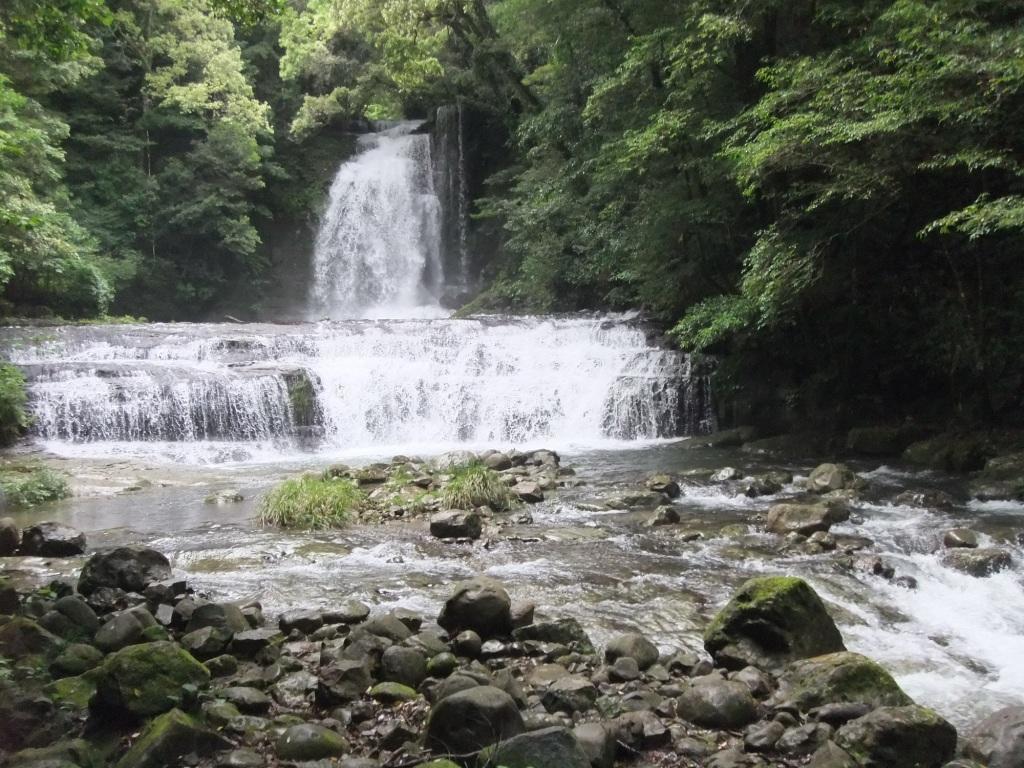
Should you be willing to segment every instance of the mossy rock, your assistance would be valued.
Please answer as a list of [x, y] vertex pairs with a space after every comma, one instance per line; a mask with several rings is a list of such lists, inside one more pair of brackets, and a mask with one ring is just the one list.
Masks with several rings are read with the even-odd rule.
[[50, 672], [55, 677], [71, 677], [83, 674], [99, 665], [103, 660], [103, 653], [93, 646], [80, 643], [74, 643], [66, 647], [50, 666]]
[[278, 757], [283, 760], [300, 762], [326, 759], [347, 754], [351, 748], [348, 741], [341, 735], [325, 727], [313, 724], [302, 723], [288, 727], [275, 743]]
[[129, 646], [107, 657], [101, 669], [101, 675], [97, 693], [99, 702], [112, 707], [125, 709], [138, 716], [152, 716], [182, 705], [187, 698], [183, 686], [201, 686], [207, 684], [210, 678], [209, 670], [180, 646], [168, 640]]
[[0, 654], [13, 659], [22, 659], [33, 657], [53, 658], [58, 655], [64, 647], [64, 641], [35, 622], [25, 617], [16, 617], [0, 627]]
[[939, 768], [953, 758], [957, 744], [957, 734], [955, 728], [932, 710], [917, 706], [882, 707], [844, 725], [836, 734], [835, 741], [852, 759], [857, 768]]
[[964, 435], [955, 435], [947, 434], [914, 443], [903, 452], [903, 460], [918, 466], [952, 472], [969, 472], [982, 469], [994, 452], [992, 445], [984, 436], [972, 434]]
[[201, 756], [232, 747], [231, 743], [215, 732], [206, 728], [197, 720], [177, 709], [172, 709], [151, 722], [125, 755], [116, 764], [116, 768], [162, 768], [173, 765], [179, 765], [181, 756], [193, 753]]
[[838, 652], [792, 663], [780, 677], [780, 699], [796, 704], [804, 712], [823, 705], [833, 703], [860, 703], [868, 705], [872, 709], [883, 706], [898, 707], [914, 704], [884, 668], [867, 657], [851, 652]]
[[422, 763], [416, 768], [462, 768], [458, 764], [453, 762], [450, 760], [441, 758], [429, 761], [429, 762]]
[[395, 704], [415, 700], [419, 698], [419, 694], [411, 687], [399, 683], [391, 682], [383, 682], [372, 687], [369, 692], [370, 697], [384, 704]]
[[518, 735], [482, 750], [478, 758], [478, 766], [501, 766], [505, 768], [590, 768], [590, 760], [571, 731], [563, 727], [555, 726]]
[[62, 741], [45, 747], [25, 749], [9, 757], [5, 765], [11, 768], [35, 768], [40, 765], [49, 768], [62, 768], [66, 766], [102, 765], [102, 759], [92, 745], [80, 738], [68, 741]]
[[820, 598], [803, 579], [792, 577], [759, 577], [747, 581], [716, 616], [705, 632], [704, 641], [705, 647], [719, 665], [732, 669], [740, 669], [749, 665], [774, 671], [793, 661], [845, 650], [841, 635]]
[[97, 689], [97, 681], [99, 676], [95, 670], [78, 676], [63, 678], [55, 681], [46, 687], [45, 692], [54, 703], [66, 709], [83, 710], [87, 709], [91, 700]]

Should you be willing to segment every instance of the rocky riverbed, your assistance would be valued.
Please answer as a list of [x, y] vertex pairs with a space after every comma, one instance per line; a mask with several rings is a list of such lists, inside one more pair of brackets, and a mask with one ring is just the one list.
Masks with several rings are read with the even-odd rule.
[[[719, 606], [756, 574], [801, 574], [813, 583], [842, 633], [844, 646], [878, 659], [897, 676], [897, 690], [939, 710], [965, 736], [976, 732], [988, 713], [1016, 703], [1011, 693], [986, 696], [980, 708], [954, 690], [955, 700], [936, 695], [936, 680], [956, 679], [963, 669], [1011, 689], [1014, 662], [963, 651], [976, 638], [952, 603], [943, 637], [912, 611], [960, 586], [977, 604], [1003, 593], [1012, 601], [992, 609], [1012, 616], [1019, 591], [1015, 516], [992, 502], [966, 502], [962, 482], [942, 475], [914, 475], [862, 464], [811, 466], [740, 454], [670, 449], [579, 457], [572, 469], [553, 451], [482, 455], [513, 489], [536, 483], [542, 497], [503, 513], [482, 509], [459, 512], [478, 515], [478, 526], [450, 528], [452, 514], [433, 503], [375, 505], [373, 516], [335, 534], [289, 534], [252, 528], [252, 479], [237, 476], [165, 489], [182, 507], [194, 502], [211, 520], [176, 532], [117, 529], [107, 523], [121, 509], [162, 503], [159, 484], [93, 500], [81, 499], [18, 520], [35, 524], [43, 514], [87, 529], [90, 552], [124, 544], [166, 552], [175, 570], [161, 597], [137, 587], [107, 605], [87, 597], [103, 625], [87, 636], [70, 631], [54, 598], [79, 600], [69, 591], [86, 557], [39, 547], [76, 546], [76, 532], [42, 526], [36, 533], [12, 531], [35, 550], [5, 561], [20, 611], [56, 636], [58, 657], [69, 641], [89, 640], [74, 649], [104, 668], [117, 646], [99, 632], [141, 625], [132, 641], [171, 637], [217, 676], [177, 704], [224, 740], [203, 760], [275, 760], [289, 716], [324, 726], [348, 740], [348, 755], [368, 756], [384, 765], [417, 765], [434, 756], [402, 748], [406, 741], [426, 746], [432, 684], [463, 675], [484, 684], [507, 673], [522, 691], [508, 690], [528, 730], [572, 750], [564, 733], [549, 737], [541, 727], [567, 727], [582, 746], [596, 723], [615, 737], [617, 760], [652, 765], [800, 765], [838, 736], [844, 723], [821, 720], [807, 707], [793, 711], [781, 694], [790, 665], [734, 657], [706, 643]], [[386, 643], [417, 652], [427, 665], [452, 653], [457, 666], [411, 685], [417, 697], [396, 703], [366, 693], [379, 683], [399, 683], [373, 663], [359, 700], [327, 706], [318, 692], [324, 659], [344, 660], [348, 645], [390, 615], [412, 635], [377, 644], [382, 666]], [[459, 580], [484, 573], [499, 579], [510, 600], [508, 629], [480, 632], [480, 650], [459, 640], [461, 626], [436, 624]], [[741, 726], [706, 726], [680, 703], [686, 691], [713, 681], [746, 683], [755, 704], [755, 718]], [[406, 456], [345, 471], [364, 477], [369, 494], [386, 489], [396, 476], [422, 491], [427, 479], [443, 487], [443, 463]], [[212, 691], [218, 688], [254, 688], [268, 700], [266, 711], [247, 712], [229, 698], [241, 717], [266, 719], [266, 728], [241, 733], [208, 718]], [[9, 664], [18, 691], [53, 701], [53, 658]], [[583, 690], [584, 709], [550, 711], [551, 696], [532, 670], [547, 665]], [[184, 616], [189, 606], [205, 602], [240, 610], [247, 628], [235, 619], [231, 636]], [[66, 713], [90, 731], [116, 711], [80, 692], [78, 713], [65, 702]], [[618, 661], [616, 643], [639, 632], [658, 658], [647, 658]], [[641, 747], [621, 737], [624, 713], [644, 732], [655, 723], [668, 733]], [[751, 746], [747, 726], [765, 729], [768, 741], [802, 727], [807, 742], [794, 748], [792, 733], [779, 748]], [[253, 631], [268, 639], [266, 657], [247, 656], [235, 648], [235, 635]], [[94, 742], [116, 760], [132, 737], [112, 732]], [[536, 638], [527, 627], [571, 627], [572, 640]], [[212, 660], [227, 654], [240, 666], [231, 673]], [[524, 626], [528, 601], [537, 605], [535, 621]], [[762, 683], [752, 686], [746, 666], [760, 671]], [[979, 629], [1011, 634], [1013, 624]], [[142, 721], [128, 719], [123, 726], [136, 734]], [[922, 633], [900, 643], [901, 628]], [[401, 735], [382, 745], [394, 725]]]

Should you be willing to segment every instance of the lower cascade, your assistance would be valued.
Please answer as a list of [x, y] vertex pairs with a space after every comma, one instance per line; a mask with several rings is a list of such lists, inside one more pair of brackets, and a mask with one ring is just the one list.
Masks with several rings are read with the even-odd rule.
[[416, 443], [518, 443], [541, 439], [583, 444], [605, 441], [665, 438], [709, 431], [712, 418], [707, 374], [686, 355], [649, 344], [642, 324], [624, 316], [395, 321], [352, 321], [291, 326], [163, 325], [59, 328], [54, 338], [41, 344], [19, 345], [16, 328], [4, 332], [14, 360], [28, 371], [34, 435], [56, 447], [86, 444], [102, 453], [102, 444], [165, 442], [196, 445], [211, 441], [270, 445], [276, 453], [311, 446], [347, 450]]

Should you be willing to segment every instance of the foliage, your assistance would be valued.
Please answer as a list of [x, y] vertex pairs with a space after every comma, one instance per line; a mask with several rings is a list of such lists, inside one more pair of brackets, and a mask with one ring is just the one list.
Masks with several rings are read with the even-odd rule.
[[9, 363], [2, 363], [0, 367], [0, 445], [6, 446], [11, 444], [21, 436], [30, 424], [30, 418], [26, 408], [27, 396], [24, 376], [19, 368]]
[[0, 488], [7, 503], [14, 508], [26, 508], [36, 506], [47, 502], [60, 500], [71, 496], [70, 488], [64, 476], [50, 469], [33, 464], [8, 464], [0, 469]]
[[333, 478], [307, 475], [300, 478], [287, 480], [276, 487], [261, 500], [259, 510], [259, 520], [262, 525], [305, 530], [319, 530], [340, 527], [348, 523], [352, 515], [365, 501], [364, 494], [353, 481], [342, 478]]
[[479, 463], [472, 463], [453, 468], [451, 478], [444, 486], [439, 497], [443, 508], [470, 510], [483, 506], [487, 506], [496, 511], [506, 511], [514, 505], [516, 498], [500, 474]]

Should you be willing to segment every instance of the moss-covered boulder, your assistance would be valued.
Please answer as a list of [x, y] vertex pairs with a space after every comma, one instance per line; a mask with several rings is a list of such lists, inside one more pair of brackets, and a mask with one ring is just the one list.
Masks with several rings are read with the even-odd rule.
[[276, 744], [277, 755], [281, 760], [301, 762], [326, 759], [347, 754], [350, 749], [348, 741], [341, 735], [325, 727], [313, 724], [298, 724], [290, 727], [280, 736]]
[[64, 642], [58, 637], [30, 619], [23, 617], [16, 617], [0, 627], [0, 654], [13, 659], [23, 659], [29, 657], [52, 658], [58, 655], [64, 646]]
[[793, 577], [759, 577], [747, 581], [716, 616], [705, 632], [704, 641], [705, 647], [719, 665], [732, 669], [740, 669], [749, 665], [764, 669], [779, 669], [793, 661], [846, 650], [839, 631], [820, 598], [804, 580]]
[[851, 758], [858, 768], [938, 768], [953, 758], [957, 744], [957, 734], [954, 727], [932, 710], [917, 706], [882, 707], [844, 725], [836, 734], [835, 741]]
[[780, 677], [779, 700], [793, 703], [805, 712], [817, 707], [832, 703], [857, 703], [866, 704], [872, 709], [882, 706], [906, 706], [913, 703], [884, 668], [867, 657], [851, 652], [838, 652], [795, 662], [789, 665]]
[[42, 766], [49, 768], [61, 768], [66, 765], [72, 767], [102, 764], [102, 759], [95, 749], [83, 739], [75, 739], [68, 741], [61, 741], [44, 747], [25, 749], [10, 756], [5, 764], [10, 768], [38, 768]]
[[992, 445], [984, 436], [975, 434], [945, 434], [911, 444], [903, 453], [903, 459], [909, 463], [926, 468], [955, 472], [969, 472], [982, 469], [994, 452]]
[[180, 764], [179, 759], [187, 754], [206, 755], [232, 746], [230, 742], [215, 732], [205, 727], [194, 718], [177, 709], [172, 709], [151, 722], [125, 755], [116, 764], [116, 768], [161, 768]]
[[916, 440], [922, 436], [920, 429], [910, 425], [899, 424], [853, 428], [847, 433], [846, 448], [854, 453], [866, 456], [898, 456]]
[[46, 695], [57, 705], [64, 709], [83, 711], [87, 709], [91, 700], [97, 689], [98, 671], [90, 671], [78, 676], [61, 678], [48, 685], [45, 690]]
[[188, 695], [183, 686], [203, 686], [211, 679], [208, 669], [181, 647], [168, 640], [129, 646], [108, 656], [102, 667], [97, 691], [99, 704], [126, 710], [140, 717], [156, 715], [182, 705]]

